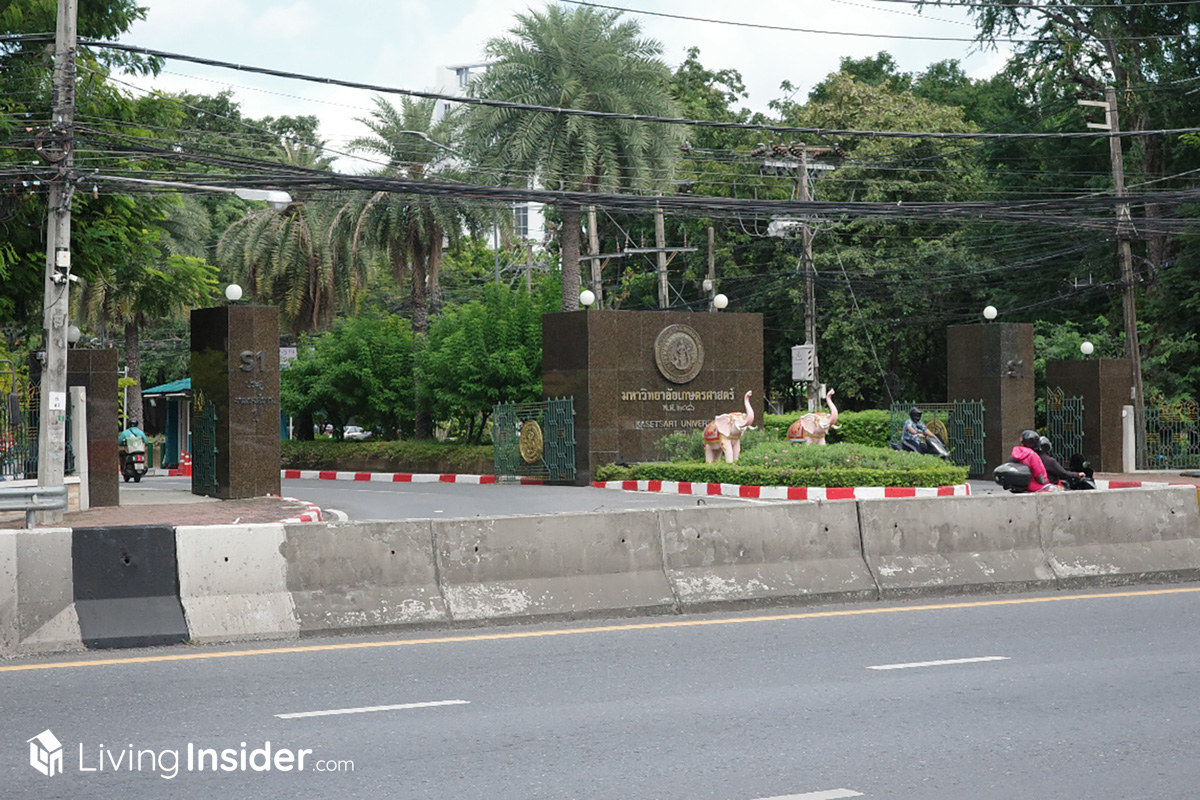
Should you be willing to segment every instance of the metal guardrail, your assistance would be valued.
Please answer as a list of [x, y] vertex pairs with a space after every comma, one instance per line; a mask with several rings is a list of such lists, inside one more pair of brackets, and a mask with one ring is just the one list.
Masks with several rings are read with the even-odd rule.
[[48, 487], [36, 486], [24, 486], [8, 487], [0, 485], [0, 511], [24, 510], [26, 514], [26, 528], [34, 528], [34, 515], [36, 511], [49, 510], [66, 510], [68, 506], [68, 489], [66, 485]]

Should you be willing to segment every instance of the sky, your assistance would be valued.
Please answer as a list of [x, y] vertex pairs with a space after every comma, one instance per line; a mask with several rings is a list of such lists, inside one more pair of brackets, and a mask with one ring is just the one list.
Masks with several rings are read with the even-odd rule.
[[[140, 0], [148, 15], [119, 40], [126, 44], [278, 70], [413, 90], [437, 90], [438, 67], [482, 62], [486, 40], [507, 34], [518, 13], [546, 6], [529, 0], [356, 0], [352, 3], [323, 0]], [[790, 80], [800, 100], [847, 56], [860, 58], [888, 51], [903, 71], [918, 72], [937, 61], [956, 58], [971, 78], [987, 78], [1001, 68], [1007, 53], [981, 48], [971, 41], [975, 31], [965, 9], [928, 7], [919, 15], [913, 4], [878, 0], [761, 0], [748, 6], [721, 0], [629, 0], [612, 6], [721, 21], [738, 25], [626, 13], [641, 24], [644, 35], [661, 42], [664, 59], [673, 69], [685, 59], [688, 47], [700, 47], [700, 61], [708, 70], [733, 69], [741, 72], [749, 95], [742, 104], [754, 111], [766, 111], [770, 100], [782, 97], [781, 82]], [[313, 114], [321, 119], [321, 135], [334, 151], [343, 151], [348, 140], [367, 132], [356, 119], [370, 115], [372, 101], [370, 92], [170, 61], [156, 79], [130, 81], [140, 92], [147, 88], [208, 94], [230, 89], [247, 117]], [[768, 30], [744, 24], [798, 28], [844, 34]], [[353, 159], [339, 158], [336, 169], [357, 172]], [[901, 37], [955, 37], [964, 41], [927, 41]]]

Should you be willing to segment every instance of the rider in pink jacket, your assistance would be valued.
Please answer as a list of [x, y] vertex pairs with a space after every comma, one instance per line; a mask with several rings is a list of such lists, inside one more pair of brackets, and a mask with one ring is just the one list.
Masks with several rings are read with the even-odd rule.
[[1027, 492], [1054, 491], [1060, 488], [1054, 483], [1050, 482], [1047, 472], [1038, 452], [1040, 437], [1036, 431], [1026, 430], [1021, 433], [1021, 443], [1013, 448], [1011, 456], [1011, 461], [1023, 464], [1030, 469], [1032, 477], [1027, 487]]

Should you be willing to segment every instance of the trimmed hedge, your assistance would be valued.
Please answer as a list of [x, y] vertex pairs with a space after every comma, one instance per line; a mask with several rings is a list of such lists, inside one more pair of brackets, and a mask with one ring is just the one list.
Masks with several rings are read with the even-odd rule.
[[493, 448], [489, 445], [484, 446], [430, 441], [407, 441], [347, 442], [326, 439], [312, 441], [286, 440], [282, 442], [282, 468], [292, 469], [376, 472], [489, 474], [494, 472]]
[[[890, 443], [890, 413], [884, 410], [873, 409], [862, 411], [843, 411], [839, 413], [837, 427], [829, 432], [826, 441], [830, 444], [842, 442], [880, 447], [888, 447]], [[797, 412], [784, 415], [765, 414], [763, 427], [771, 439], [786, 440], [787, 429], [803, 415]]]
[[738, 463], [656, 462], [626, 466], [606, 465], [596, 470], [597, 481], [636, 480], [658, 480], [774, 486], [865, 486], [930, 487], [965, 483], [968, 470], [930, 456], [854, 444], [840, 444], [821, 447], [768, 442], [743, 453]]

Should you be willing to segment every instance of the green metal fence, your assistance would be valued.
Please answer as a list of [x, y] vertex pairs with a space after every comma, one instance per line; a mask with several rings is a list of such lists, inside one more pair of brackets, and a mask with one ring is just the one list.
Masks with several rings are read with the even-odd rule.
[[37, 477], [38, 432], [40, 395], [37, 386], [16, 374], [12, 361], [0, 360], [0, 391], [3, 395], [3, 402], [0, 406], [0, 480], [16, 480]]
[[1193, 398], [1178, 402], [1147, 402], [1145, 407], [1147, 468], [1152, 469], [1200, 468], [1200, 407]]
[[215, 403], [207, 401], [202, 391], [197, 390], [192, 398], [193, 406], [191, 436], [194, 447], [192, 454], [192, 491], [196, 494], [216, 496], [219, 488], [216, 475], [217, 467], [217, 411]]
[[899, 443], [904, 423], [908, 418], [909, 410], [915, 406], [922, 410], [922, 421], [941, 438], [950, 450], [950, 461], [956, 465], [967, 467], [970, 475], [983, 475], [986, 470], [986, 460], [984, 454], [984, 441], [985, 437], [984, 420], [985, 409], [982, 401], [955, 401], [948, 403], [895, 402], [890, 406], [890, 442]]
[[1061, 388], [1048, 388], [1046, 404], [1047, 424], [1047, 436], [1052, 442], [1053, 451], [1064, 464], [1073, 454], [1080, 454], [1087, 458], [1095, 458], [1098, 454], [1084, 452], [1085, 443], [1083, 422], [1084, 412], [1084, 401], [1082, 397], [1067, 397]]
[[492, 431], [495, 473], [499, 478], [535, 477], [547, 480], [569, 482], [575, 480], [575, 454], [573, 397], [564, 397], [536, 403], [516, 404], [498, 404], [493, 408]]

